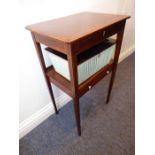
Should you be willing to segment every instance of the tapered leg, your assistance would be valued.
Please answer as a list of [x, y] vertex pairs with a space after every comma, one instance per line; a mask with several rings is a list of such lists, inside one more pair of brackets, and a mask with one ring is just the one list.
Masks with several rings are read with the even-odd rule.
[[58, 112], [55, 101], [52, 88], [49, 80], [47, 76], [46, 75], [46, 68], [45, 63], [42, 52], [41, 48], [40, 43], [36, 42], [35, 37], [33, 33], [31, 33], [34, 44], [36, 49], [40, 64], [43, 72], [44, 76], [48, 89], [51, 99], [52, 100], [56, 115]]
[[106, 103], [108, 104], [110, 98], [111, 92], [113, 85], [115, 77], [116, 70], [113, 70], [112, 73], [109, 86], [107, 98]]
[[74, 99], [73, 97], [74, 104], [74, 108], [76, 123], [77, 127], [78, 135], [81, 136], [81, 131], [80, 118], [80, 110], [79, 99], [75, 97]]
[[51, 99], [52, 100], [55, 111], [56, 114], [58, 114], [58, 112], [55, 101], [52, 87], [50, 82], [48, 78], [47, 77], [46, 75], [46, 81], [49, 92]]
[[74, 103], [74, 108], [75, 116], [77, 127], [78, 134], [80, 137], [81, 133], [80, 118], [80, 107], [79, 102], [78, 87], [78, 80], [77, 65], [77, 59], [76, 55], [73, 54], [74, 50], [73, 52], [72, 49], [70, 45], [68, 45], [67, 49], [70, 51], [68, 55], [67, 54], [69, 64], [69, 68], [71, 77], [72, 91], [72, 95]]
[[121, 27], [119, 32], [117, 34], [116, 46], [114, 60], [112, 71], [110, 82], [108, 92], [106, 103], [108, 104], [110, 97], [114, 81], [117, 67], [119, 56], [121, 48], [123, 37], [124, 31], [125, 23], [126, 22], [122, 23], [122, 27]]

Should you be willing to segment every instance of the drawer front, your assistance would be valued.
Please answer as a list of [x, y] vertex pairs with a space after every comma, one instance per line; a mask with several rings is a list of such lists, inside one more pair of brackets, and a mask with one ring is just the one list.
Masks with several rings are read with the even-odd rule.
[[87, 49], [94, 46], [95, 45], [102, 42], [103, 41], [107, 38], [117, 33], [121, 28], [124, 24], [124, 22], [121, 22], [114, 24], [104, 29], [98, 30], [100, 31], [95, 32], [90, 35], [87, 36], [83, 38], [81, 38], [73, 43], [72, 46], [72, 50], [78, 54]]

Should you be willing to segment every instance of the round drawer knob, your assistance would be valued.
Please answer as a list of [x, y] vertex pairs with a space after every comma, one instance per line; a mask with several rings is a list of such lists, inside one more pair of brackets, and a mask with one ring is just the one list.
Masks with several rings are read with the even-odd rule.
[[109, 71], [105, 72], [108, 74], [111, 72]]
[[90, 89], [93, 87], [91, 86], [87, 87]]

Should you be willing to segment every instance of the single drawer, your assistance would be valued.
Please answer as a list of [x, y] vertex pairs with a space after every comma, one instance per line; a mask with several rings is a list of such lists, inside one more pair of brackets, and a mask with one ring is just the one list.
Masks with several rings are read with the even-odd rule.
[[85, 50], [92, 47], [97, 44], [101, 43], [102, 42], [107, 38], [115, 34], [120, 30], [123, 25], [123, 22], [118, 22], [120, 23], [116, 23], [110, 26], [108, 26], [108, 27], [97, 31], [83, 38], [81, 38], [74, 42], [72, 44], [73, 51], [77, 53], [77, 54], [80, 53]]

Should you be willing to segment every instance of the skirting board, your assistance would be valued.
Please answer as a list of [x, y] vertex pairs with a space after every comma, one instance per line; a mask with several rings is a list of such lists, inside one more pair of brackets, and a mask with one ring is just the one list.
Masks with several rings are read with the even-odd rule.
[[[49, 103], [44, 107], [25, 120], [19, 124], [19, 137], [20, 139], [27, 134], [36, 127], [50, 116], [55, 113], [52, 102], [50, 103]], [[59, 109], [69, 102], [72, 99], [69, 96], [64, 93], [62, 95], [55, 99], [58, 110]]]
[[132, 54], [135, 50], [135, 45], [133, 45], [126, 50], [120, 53], [119, 59], [119, 63]]
[[[19, 137], [20, 139], [27, 134], [36, 127], [50, 116], [53, 114], [54, 114], [54, 110], [53, 105], [54, 104], [50, 103], [48, 104], [40, 110], [38, 111], [34, 114], [22, 122], [20, 123], [19, 128]], [[58, 109], [59, 109], [69, 102], [72, 99], [69, 96], [64, 93], [60, 96], [61, 97], [56, 98], [56, 102]], [[129, 56], [129, 55], [133, 53], [135, 49], [133, 44], [133, 46], [132, 46], [125, 51], [121, 52], [119, 59], [119, 63]]]

